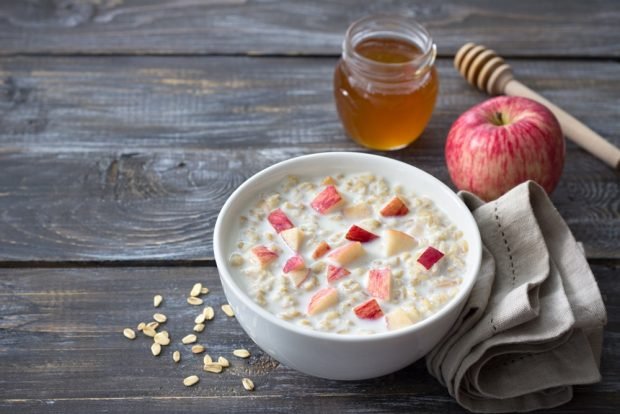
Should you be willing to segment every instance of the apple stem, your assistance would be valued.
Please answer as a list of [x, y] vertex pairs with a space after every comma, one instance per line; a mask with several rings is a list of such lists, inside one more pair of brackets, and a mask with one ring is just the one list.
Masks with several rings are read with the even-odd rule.
[[501, 112], [496, 112], [495, 116], [499, 126], [504, 125], [504, 121]]

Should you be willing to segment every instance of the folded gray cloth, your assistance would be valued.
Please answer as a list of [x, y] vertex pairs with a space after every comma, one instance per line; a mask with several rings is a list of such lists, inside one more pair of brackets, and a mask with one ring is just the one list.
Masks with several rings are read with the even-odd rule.
[[599, 290], [582, 250], [543, 189], [533, 181], [518, 186], [495, 201], [486, 203], [466, 191], [459, 194], [474, 216], [479, 226], [483, 243], [482, 266], [472, 292], [457, 321], [450, 331], [426, 358], [428, 371], [441, 382], [463, 407], [476, 412], [520, 412], [557, 406], [572, 399], [572, 385], [598, 382], [601, 378], [599, 371], [603, 327], [606, 323], [606, 313]]

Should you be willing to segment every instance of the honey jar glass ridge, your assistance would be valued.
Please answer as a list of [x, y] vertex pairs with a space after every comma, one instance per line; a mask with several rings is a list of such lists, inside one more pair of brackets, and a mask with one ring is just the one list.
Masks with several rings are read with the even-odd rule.
[[398, 16], [370, 16], [354, 22], [347, 30], [342, 48], [342, 54], [334, 73], [334, 94], [337, 111], [347, 134], [360, 145], [377, 150], [395, 150], [405, 147], [415, 141], [422, 133], [430, 119], [435, 105], [439, 84], [437, 72], [435, 68], [436, 46], [425, 28], [413, 20]]

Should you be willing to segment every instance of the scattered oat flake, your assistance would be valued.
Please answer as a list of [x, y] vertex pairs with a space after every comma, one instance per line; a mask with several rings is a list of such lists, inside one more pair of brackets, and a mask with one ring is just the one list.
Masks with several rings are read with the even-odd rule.
[[141, 322], [137, 325], [137, 329], [138, 331], [142, 331], [146, 326], [147, 325], [143, 322]]
[[244, 349], [237, 349], [233, 351], [233, 355], [240, 358], [247, 358], [250, 356], [250, 352], [248, 350]]
[[156, 333], [155, 329], [152, 328], [147, 325], [147, 326], [143, 328], [142, 333], [147, 336], [152, 337], [153, 337], [157, 334]]
[[123, 335], [127, 338], [131, 340], [135, 339], [136, 335], [134, 330], [130, 328], [125, 328], [123, 331]]
[[155, 307], [159, 307], [163, 300], [163, 297], [160, 295], [155, 295], [153, 299], [154, 308]]
[[201, 305], [203, 304], [203, 300], [201, 298], [195, 297], [191, 297], [191, 296], [187, 298], [187, 303], [191, 305]]
[[235, 316], [234, 312], [232, 308], [229, 304], [225, 304], [221, 306], [222, 311], [228, 316], [230, 317], [234, 317]]
[[205, 295], [209, 293], [209, 289], [206, 287], [202, 287], [201, 292], [202, 295]]
[[222, 367], [220, 364], [216, 363], [208, 363], [210, 364], [205, 364], [203, 368], [204, 370], [205, 371], [215, 373], [221, 373], [222, 371]]
[[190, 292], [190, 296], [192, 297], [196, 297], [200, 295], [202, 290], [202, 284], [200, 283], [195, 283]]
[[242, 384], [245, 390], [249, 391], [253, 391], [254, 389], [254, 384], [252, 380], [248, 378], [243, 378], [242, 380]]
[[212, 320], [214, 317], [214, 309], [210, 306], [208, 306], [203, 309], [203, 315], [204, 315], [206, 320]]
[[192, 386], [199, 382], [199, 377], [196, 375], [192, 375], [188, 377], [187, 377], [183, 380], [183, 384], [188, 387]]
[[155, 343], [166, 346], [170, 344], [170, 339], [168, 333], [165, 331], [156, 334], [154, 338]]
[[212, 357], [208, 354], [205, 354], [204, 358], [203, 359], [203, 363], [206, 364], [204, 365], [213, 363]]
[[182, 338], [182, 343], [185, 344], [190, 344], [196, 342], [197, 338], [196, 335], [192, 334], [189, 334]]
[[177, 363], [181, 360], [181, 355], [179, 351], [174, 351], [172, 355], [173, 360], [176, 364]]
[[157, 329], [159, 327], [159, 323], [154, 321], [147, 323], [147, 325], [146, 326], [152, 329]]
[[200, 324], [204, 323], [205, 319], [206, 319], [204, 313], [205, 312], [201, 312], [194, 320], [195, 324]]
[[151, 351], [154, 356], [158, 356], [161, 352], [161, 345], [157, 343], [153, 343], [151, 346]]
[[163, 323], [167, 321], [167, 316], [161, 313], [155, 313], [153, 316], [153, 318], [156, 322], [161, 323]]
[[193, 328], [194, 331], [197, 332], [203, 332], [205, 328], [205, 325], [201, 323], [199, 324], [195, 324]]
[[203, 345], [197, 344], [199, 345], [193, 345], [191, 349], [192, 353], [197, 354], [201, 353], [205, 351], [205, 347]]
[[230, 365], [229, 360], [224, 357], [220, 356], [217, 361], [222, 367], [229, 367]]

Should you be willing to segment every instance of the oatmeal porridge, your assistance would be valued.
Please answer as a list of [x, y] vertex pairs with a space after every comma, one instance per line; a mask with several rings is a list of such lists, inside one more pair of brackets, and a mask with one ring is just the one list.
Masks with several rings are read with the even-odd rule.
[[416, 194], [401, 183], [388, 182], [383, 178], [367, 172], [316, 178], [289, 176], [272, 191], [261, 194], [239, 219], [238, 236], [230, 250], [229, 261], [233, 275], [239, 284], [256, 303], [283, 320], [314, 330], [345, 334], [370, 334], [403, 328], [426, 318], [441, 309], [459, 290], [465, 270], [468, 245], [461, 232], [431, 199]]

